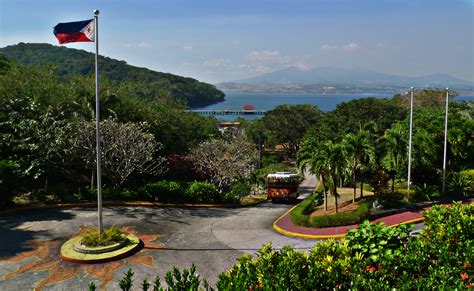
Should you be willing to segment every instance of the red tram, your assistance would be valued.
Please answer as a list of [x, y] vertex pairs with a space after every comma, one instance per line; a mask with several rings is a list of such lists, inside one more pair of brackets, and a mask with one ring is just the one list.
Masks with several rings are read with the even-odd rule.
[[284, 200], [289, 200], [296, 199], [298, 196], [299, 175], [294, 173], [286, 172], [278, 172], [274, 174], [269, 174], [267, 177], [268, 188], [267, 193], [268, 198], [273, 201]]

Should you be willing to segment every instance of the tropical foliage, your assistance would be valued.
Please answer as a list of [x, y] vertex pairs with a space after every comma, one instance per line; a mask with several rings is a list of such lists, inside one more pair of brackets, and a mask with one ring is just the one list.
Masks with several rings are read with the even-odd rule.
[[[107, 57], [100, 56], [99, 60], [100, 74], [115, 83], [121, 83], [120, 87], [125, 88], [134, 95], [146, 101], [156, 101], [156, 98], [171, 98], [185, 101], [190, 107], [203, 106], [224, 100], [224, 93], [218, 90], [212, 85], [201, 82], [191, 78], [182, 77], [167, 73], [156, 72], [145, 68], [141, 68], [129, 65], [124, 61], [115, 60]], [[85, 51], [63, 47], [54, 46], [47, 44], [19, 43], [20, 44], [4, 47], [0, 51], [7, 59], [25, 64], [39, 67], [46, 66], [53, 66], [60, 77], [68, 77], [76, 75], [90, 75], [94, 73], [94, 54]]]

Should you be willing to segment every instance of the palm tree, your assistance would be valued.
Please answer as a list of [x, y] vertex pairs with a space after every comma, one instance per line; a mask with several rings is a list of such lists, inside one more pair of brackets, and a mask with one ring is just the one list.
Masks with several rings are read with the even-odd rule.
[[363, 198], [363, 182], [362, 171], [366, 166], [374, 161], [374, 147], [372, 142], [370, 133], [367, 130], [361, 129], [357, 134], [350, 133], [345, 136], [342, 143], [343, 145], [343, 152], [345, 157], [347, 161], [347, 165], [352, 173], [352, 177], [354, 190], [353, 197], [353, 202], [355, 202], [356, 190], [356, 173], [359, 172], [360, 174], [359, 181], [360, 179], [361, 187], [360, 197]]
[[400, 167], [404, 161], [406, 161], [407, 156], [406, 151], [407, 153], [406, 133], [404, 128], [402, 124], [398, 123], [391, 128], [386, 130], [384, 134], [379, 140], [381, 143], [385, 152], [382, 159], [382, 164], [391, 172], [392, 184], [392, 193], [394, 193], [395, 178], [395, 174], [399, 171]]
[[[321, 177], [323, 185], [329, 185], [330, 192], [334, 197], [336, 214], [338, 211], [337, 177], [341, 174], [342, 165], [344, 161], [342, 158], [342, 145], [333, 143], [332, 141], [327, 141], [323, 143], [317, 143], [315, 139], [310, 138], [305, 140], [304, 140], [298, 152], [297, 163], [300, 169], [304, 169], [308, 167], [310, 172]], [[324, 209], [327, 210], [327, 194], [324, 190]]]

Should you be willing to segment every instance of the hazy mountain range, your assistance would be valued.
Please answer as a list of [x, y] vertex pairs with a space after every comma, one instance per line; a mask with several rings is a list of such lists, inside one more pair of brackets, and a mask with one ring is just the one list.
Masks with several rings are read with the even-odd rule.
[[284, 69], [248, 79], [234, 81], [217, 84], [218, 89], [230, 91], [263, 91], [316, 92], [336, 91], [351, 92], [373, 92], [377, 91], [384, 92], [392, 92], [402, 90], [414, 86], [418, 88], [433, 87], [438, 87], [442, 88], [449, 87], [464, 92], [472, 92], [474, 87], [474, 83], [445, 74], [436, 74], [413, 77], [394, 75], [363, 69], [344, 69], [328, 67], [321, 67], [309, 69], [303, 69], [296, 67], [289, 67]]

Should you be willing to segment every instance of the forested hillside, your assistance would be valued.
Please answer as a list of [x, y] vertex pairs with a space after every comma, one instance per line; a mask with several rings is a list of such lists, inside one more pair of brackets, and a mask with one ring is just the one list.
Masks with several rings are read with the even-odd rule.
[[[99, 59], [100, 73], [112, 82], [117, 83], [125, 81], [129, 82], [136, 92], [137, 96], [149, 100], [151, 95], [163, 97], [168, 97], [185, 101], [189, 107], [203, 106], [218, 102], [223, 101], [224, 97], [224, 93], [216, 88], [212, 85], [190, 78], [183, 77], [167, 73], [163, 73], [128, 65], [125, 61], [121, 61], [102, 56]], [[94, 54], [86, 51], [62, 47], [54, 46], [49, 44], [19, 43], [20, 44], [0, 48], [0, 53], [4, 55], [7, 59], [29, 65], [38, 66], [55, 66], [59, 75], [67, 77], [73, 75], [88, 75], [94, 73]]]

